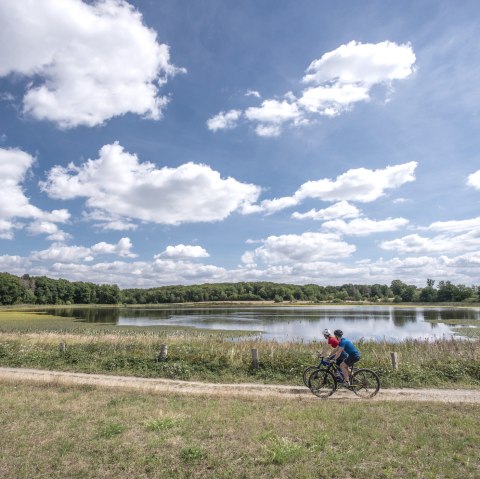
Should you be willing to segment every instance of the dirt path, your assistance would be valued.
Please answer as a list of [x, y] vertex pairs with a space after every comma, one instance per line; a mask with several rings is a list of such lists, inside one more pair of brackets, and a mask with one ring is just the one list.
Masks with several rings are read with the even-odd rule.
[[[97, 387], [104, 387], [146, 391], [161, 393], [193, 394], [244, 397], [281, 397], [291, 399], [318, 400], [307, 388], [303, 387], [276, 385], [250, 384], [246, 383], [238, 384], [221, 384], [161, 379], [116, 376], [15, 368], [0, 368], [0, 381], [52, 383], [66, 385], [89, 385]], [[480, 403], [480, 390], [472, 390], [420, 389], [381, 389], [374, 401], [422, 401]], [[350, 400], [360, 400], [351, 391], [339, 390], [331, 398]]]

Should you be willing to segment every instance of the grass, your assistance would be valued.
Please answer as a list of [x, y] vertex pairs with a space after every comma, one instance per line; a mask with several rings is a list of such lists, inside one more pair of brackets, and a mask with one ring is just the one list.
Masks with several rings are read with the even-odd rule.
[[139, 393], [81, 387], [0, 383], [0, 424], [3, 432], [0, 436], [0, 475], [1, 479], [110, 478], [244, 478], [320, 478], [341, 477], [354, 479], [373, 478], [477, 478], [480, 473], [478, 446], [480, 442], [480, 417], [477, 405], [464, 404], [318, 401], [275, 399], [254, 400], [223, 397], [196, 397]]
[[[231, 342], [232, 333], [182, 328], [160, 327], [152, 329], [120, 328], [109, 325], [94, 325], [75, 323], [71, 320], [37, 313], [2, 311], [0, 315], [0, 366], [34, 368], [67, 371], [220, 382], [254, 382], [302, 385], [302, 371], [306, 366], [316, 364], [315, 352], [322, 348], [319, 343], [263, 341], [246, 337], [239, 341]], [[379, 373], [383, 387], [480, 387], [480, 341], [440, 340], [433, 342], [413, 340], [399, 343], [375, 342], [357, 342], [362, 354], [361, 366], [371, 368]], [[252, 369], [251, 351], [254, 347], [260, 353], [260, 368]], [[157, 361], [162, 343], [168, 345], [168, 361]], [[400, 368], [392, 370], [390, 352], [397, 352]], [[67, 346], [65, 352], [61, 352], [58, 345], [63, 342]]]

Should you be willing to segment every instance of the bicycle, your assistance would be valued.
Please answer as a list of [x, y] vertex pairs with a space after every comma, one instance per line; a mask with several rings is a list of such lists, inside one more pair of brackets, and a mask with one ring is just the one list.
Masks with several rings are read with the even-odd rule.
[[[328, 365], [329, 363], [325, 360], [325, 364], [322, 362], [323, 358], [324, 357], [319, 354], [321, 353], [317, 353], [317, 357], [319, 358], [319, 364], [317, 365], [308, 366], [303, 372], [303, 381], [304, 385], [308, 388], [309, 387], [308, 382], [308, 380], [310, 376], [315, 370], [319, 369], [324, 365]], [[355, 371], [358, 369], [354, 367], [352, 370]], [[341, 374], [340, 370], [339, 373]]]
[[354, 392], [358, 396], [365, 399], [374, 397], [378, 392], [380, 388], [380, 381], [378, 376], [374, 371], [364, 368], [358, 369], [350, 367], [350, 379], [348, 383], [343, 381], [343, 375], [340, 369], [335, 362], [326, 361], [320, 357], [320, 365], [316, 369], [312, 371], [308, 379], [308, 386], [312, 393], [318, 397], [322, 398], [326, 398], [332, 395], [337, 389], [339, 385]]

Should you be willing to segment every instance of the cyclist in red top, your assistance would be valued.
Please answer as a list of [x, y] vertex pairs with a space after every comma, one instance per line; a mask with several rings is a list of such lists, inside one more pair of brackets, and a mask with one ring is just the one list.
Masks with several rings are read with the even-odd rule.
[[325, 338], [327, 342], [324, 346], [320, 355], [323, 357], [326, 357], [327, 353], [330, 348], [336, 349], [338, 346], [339, 342], [338, 340], [332, 333], [329, 329], [325, 329], [322, 333]]

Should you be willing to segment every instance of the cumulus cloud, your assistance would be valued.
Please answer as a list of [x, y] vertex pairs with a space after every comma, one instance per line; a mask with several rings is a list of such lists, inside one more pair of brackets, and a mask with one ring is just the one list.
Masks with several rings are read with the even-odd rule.
[[[223, 179], [218, 172], [203, 164], [187, 163], [175, 168], [164, 167], [159, 169], [151, 162], [140, 162], [137, 156], [124, 151], [121, 145], [115, 143], [101, 147], [98, 159], [89, 160], [80, 166], [70, 164], [67, 168], [57, 165], [49, 171], [47, 181], [41, 183], [41, 188], [53, 198], [63, 199], [86, 198], [86, 206], [97, 215], [114, 220], [138, 220], [162, 224], [176, 225], [189, 222], [209, 222], [223, 220], [235, 211], [239, 211], [256, 201], [261, 190], [257, 185], [242, 183], [230, 177]], [[108, 222], [104, 220], [103, 227], [108, 227]]]
[[27, 232], [33, 235], [46, 234], [48, 240], [59, 242], [64, 242], [72, 236], [63, 231], [53, 222], [47, 221], [38, 220], [33, 222], [26, 227]]
[[336, 232], [344, 235], [357, 236], [366, 236], [375, 233], [395, 231], [407, 225], [410, 222], [404, 218], [389, 218], [385, 220], [381, 220], [377, 221], [366, 218], [358, 218], [348, 222], [341, 219], [333, 220], [328, 221], [322, 224], [322, 228]]
[[349, 256], [356, 250], [355, 246], [347, 243], [340, 238], [337, 234], [329, 233], [312, 233], [308, 232], [300, 235], [291, 235], [271, 236], [263, 240], [261, 246], [250, 252], [246, 252], [242, 258], [242, 261], [247, 264], [259, 261], [269, 265], [274, 265], [296, 263], [305, 263], [319, 261], [334, 258], [340, 258]]
[[15, 229], [20, 229], [25, 226], [23, 221], [34, 220], [27, 228], [31, 234], [37, 234], [45, 233], [49, 235], [49, 239], [57, 239], [61, 237], [67, 238], [67, 234], [60, 230], [55, 223], [64, 223], [69, 220], [70, 214], [66, 209], [45, 211], [31, 204], [29, 199], [25, 194], [22, 186], [30, 169], [35, 161], [33, 156], [19, 149], [8, 149], [0, 148], [0, 238], [7, 239], [13, 239]]
[[480, 189], [480, 170], [477, 171], [469, 175], [467, 180], [467, 184], [470, 186], [471, 186], [476, 189]]
[[285, 100], [281, 102], [276, 100], [265, 100], [260, 107], [250, 107], [245, 112], [245, 116], [249, 121], [257, 123], [256, 133], [260, 136], [277, 136], [280, 132], [280, 125], [286, 122], [295, 121], [300, 119], [302, 115], [298, 107], [295, 103], [291, 103]]
[[161, 253], [155, 256], [155, 258], [186, 259], [189, 258], [204, 258], [209, 257], [208, 252], [204, 248], [200, 246], [196, 246], [179, 244], [174, 246], [169, 246]]
[[23, 0], [19, 2], [0, 2], [0, 16], [2, 23], [0, 34], [0, 76], [16, 74], [35, 80], [28, 84], [23, 100], [23, 111], [37, 119], [53, 121], [63, 128], [69, 128], [81, 125], [92, 126], [101, 124], [107, 119], [130, 112], [152, 119], [159, 119], [168, 100], [159, 94], [160, 87], [172, 76], [181, 71], [170, 63], [169, 46], [157, 43], [156, 32], [142, 24], [142, 15], [124, 0], [100, 0], [88, 3], [80, 0]]
[[242, 114], [240, 110], [231, 110], [227, 112], [221, 112], [208, 120], [207, 125], [209, 130], [214, 131], [225, 129], [231, 129], [236, 127], [238, 120]]
[[250, 107], [244, 111], [245, 120], [254, 123], [257, 136], [277, 136], [281, 133], [283, 124], [297, 126], [310, 123], [311, 119], [319, 116], [334, 117], [351, 110], [357, 103], [370, 101], [372, 88], [382, 86], [390, 95], [393, 91], [393, 82], [406, 79], [414, 73], [416, 57], [410, 44], [398, 44], [388, 41], [375, 44], [351, 41], [324, 55], [310, 64], [302, 80], [306, 87], [296, 95], [290, 91], [284, 96], [285, 100], [265, 99], [259, 107]]
[[34, 261], [68, 263], [75, 263], [85, 261], [92, 261], [96, 256], [108, 254], [112, 254], [123, 257], [136, 257], [137, 255], [131, 253], [132, 244], [129, 238], [122, 238], [115, 244], [111, 244], [103, 242], [95, 244], [91, 247], [77, 246], [70, 246], [59, 243], [52, 244], [48, 249], [40, 251], [33, 251], [29, 258]]
[[259, 205], [253, 205], [248, 209], [248, 213], [261, 212], [269, 214], [290, 207], [298, 205], [307, 198], [319, 199], [325, 201], [336, 201], [340, 203], [319, 212], [315, 210], [302, 214], [297, 212], [293, 214], [296, 219], [310, 218], [315, 219], [323, 219], [322, 216], [338, 214], [342, 215], [342, 210], [346, 213], [342, 216], [357, 214], [357, 210], [346, 202], [353, 201], [366, 203], [374, 201], [386, 194], [388, 190], [398, 188], [404, 184], [415, 180], [414, 172], [417, 166], [417, 162], [412, 162], [388, 167], [382, 169], [372, 170], [364, 168], [352, 169], [342, 174], [333, 180], [327, 178], [319, 180], [306, 182], [291, 196], [262, 201]]
[[480, 228], [469, 232], [456, 235], [450, 234], [444, 234], [431, 237], [421, 236], [417, 234], [408, 235], [400, 238], [389, 241], [384, 241], [379, 245], [382, 249], [404, 254], [457, 254], [472, 251], [478, 251], [480, 238]]
[[313, 209], [305, 213], [294, 212], [292, 215], [292, 218], [302, 220], [302, 219], [323, 220], [331, 220], [339, 218], [354, 218], [359, 217], [361, 213], [359, 209], [353, 205], [344, 200], [343, 200], [326, 208], [319, 210]]

